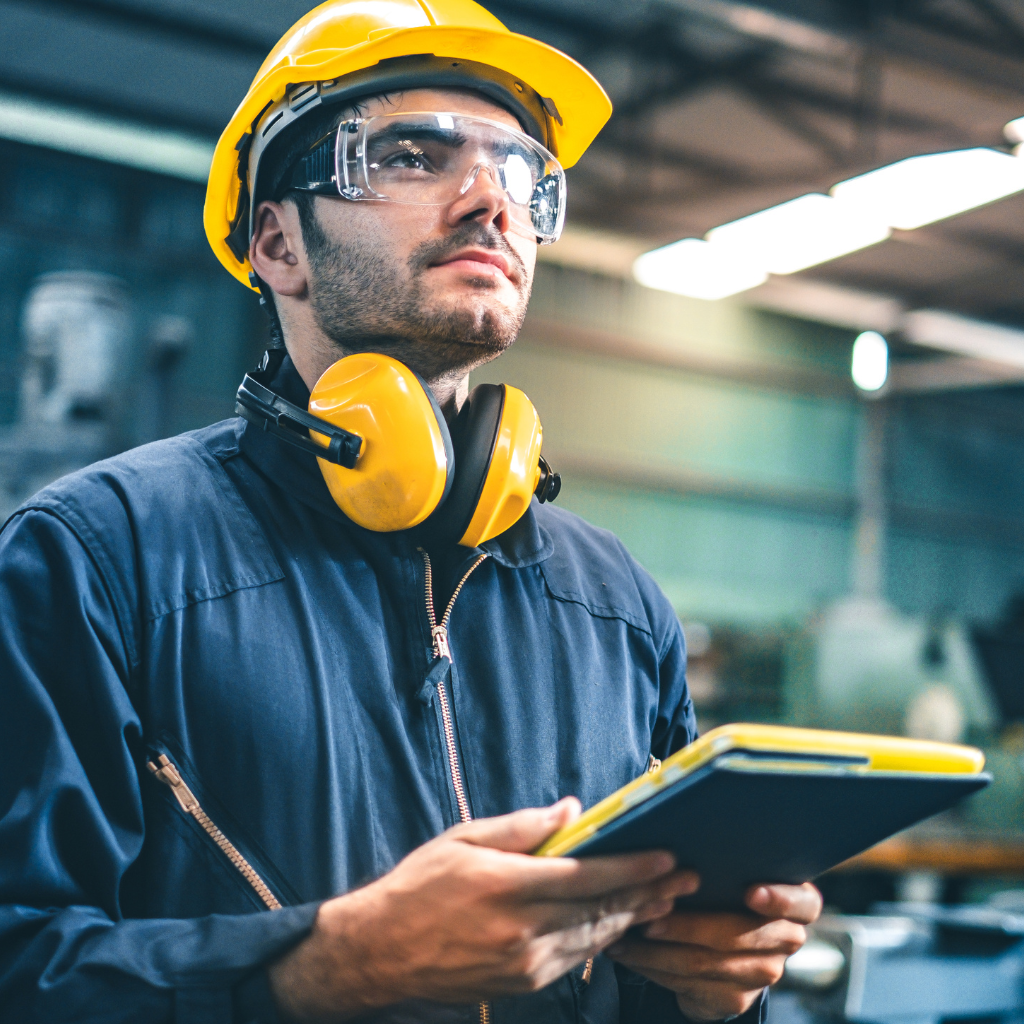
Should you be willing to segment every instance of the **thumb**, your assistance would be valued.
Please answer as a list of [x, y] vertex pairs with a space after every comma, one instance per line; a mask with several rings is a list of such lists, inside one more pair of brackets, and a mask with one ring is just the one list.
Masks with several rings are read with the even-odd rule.
[[525, 809], [504, 815], [481, 819], [456, 826], [450, 830], [452, 838], [475, 845], [489, 847], [508, 852], [529, 853], [538, 847], [550, 836], [578, 817], [581, 812], [580, 801], [574, 797], [566, 797], [549, 807]]

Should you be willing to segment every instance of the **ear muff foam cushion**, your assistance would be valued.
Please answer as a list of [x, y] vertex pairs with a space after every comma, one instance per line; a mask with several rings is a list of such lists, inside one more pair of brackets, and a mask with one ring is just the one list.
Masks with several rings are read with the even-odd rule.
[[455, 479], [448, 498], [435, 514], [443, 518], [445, 535], [454, 542], [461, 538], [468, 527], [480, 498], [490, 465], [501, 420], [505, 397], [505, 385], [479, 384], [470, 394], [460, 413], [454, 430], [456, 446], [455, 467]]
[[447, 470], [445, 487], [439, 503], [439, 507], [443, 505], [451, 492], [455, 478], [455, 455], [452, 437], [445, 418], [432, 390], [421, 376], [413, 369], [412, 372], [422, 387], [436, 418], [445, 450], [447, 465]]

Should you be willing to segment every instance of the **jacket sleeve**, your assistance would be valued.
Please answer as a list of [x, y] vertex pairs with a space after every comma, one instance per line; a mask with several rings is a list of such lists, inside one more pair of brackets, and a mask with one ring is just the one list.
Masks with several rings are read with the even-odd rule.
[[131, 700], [133, 628], [113, 591], [125, 581], [111, 581], [106, 557], [52, 510], [35, 509], [17, 514], [0, 532], [0, 810], [0, 1021], [191, 1022], [198, 1024], [274, 1019], [262, 967], [307, 934], [317, 911], [315, 904], [246, 915], [218, 915], [197, 919], [124, 919], [119, 898], [145, 838], [138, 772], [142, 764], [141, 723]]

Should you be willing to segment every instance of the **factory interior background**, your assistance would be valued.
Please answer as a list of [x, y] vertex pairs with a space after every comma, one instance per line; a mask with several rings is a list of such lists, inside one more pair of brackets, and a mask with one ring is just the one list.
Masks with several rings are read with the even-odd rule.
[[[617, 110], [590, 152], [570, 173], [566, 235], [542, 251], [530, 310], [519, 343], [473, 379], [514, 383], [530, 395], [544, 423], [545, 453], [564, 478], [559, 504], [616, 533], [668, 594], [688, 632], [691, 688], [702, 730], [727, 721], [767, 721], [971, 742], [984, 748], [996, 784], [976, 799], [874, 849], [821, 882], [831, 911], [859, 916], [880, 905], [1001, 909], [1000, 940], [965, 958], [994, 969], [1016, 950], [1024, 914], [1024, 154], [1024, 2], [1020, 0], [501, 0], [483, 4], [508, 25], [564, 49], [597, 74]], [[201, 220], [206, 170], [215, 140], [272, 43], [308, 6], [301, 0], [0, 0], [0, 518], [46, 482], [104, 456], [232, 415], [235, 387], [263, 350], [267, 329], [254, 297], [223, 272], [208, 249]], [[871, 1017], [832, 1007], [831, 1016], [878, 1020], [1009, 1019], [1024, 1012], [1024, 980], [997, 1006], [991, 984], [974, 976], [941, 996], [920, 980], [909, 1010], [894, 997]], [[967, 153], [958, 170], [901, 161]], [[795, 1020], [810, 1003], [781, 1001], [772, 1014]], [[729, 229], [738, 235], [746, 260], [729, 260]], [[852, 224], [831, 205], [860, 202]], [[906, 172], [868, 181], [867, 173], [896, 165]], [[811, 214], [783, 204], [817, 195]], [[774, 222], [743, 219], [781, 209]]]

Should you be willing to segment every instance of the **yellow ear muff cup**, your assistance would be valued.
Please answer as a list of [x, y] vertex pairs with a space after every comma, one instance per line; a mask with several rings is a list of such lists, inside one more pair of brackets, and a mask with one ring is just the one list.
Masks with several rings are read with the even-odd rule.
[[538, 414], [524, 391], [503, 384], [504, 400], [490, 462], [480, 495], [468, 526], [459, 543], [464, 546], [475, 547], [507, 530], [525, 514], [533, 497], [540, 475], [539, 461], [542, 445], [542, 430]]
[[507, 530], [527, 512], [538, 481], [542, 434], [539, 417], [526, 395], [518, 389], [507, 385], [483, 384], [474, 389], [462, 411], [457, 428], [456, 478], [449, 498], [438, 514], [450, 519], [459, 545], [475, 547]]
[[[443, 499], [451, 482], [452, 448], [447, 426], [429, 391], [413, 371], [392, 357], [375, 353], [359, 353], [342, 358], [326, 370], [312, 390], [308, 412], [363, 438], [359, 459], [352, 470], [318, 458], [319, 465], [333, 500], [347, 517], [364, 528], [381, 533], [408, 529], [425, 520]], [[326, 437], [311, 430], [310, 437], [326, 447]]]

